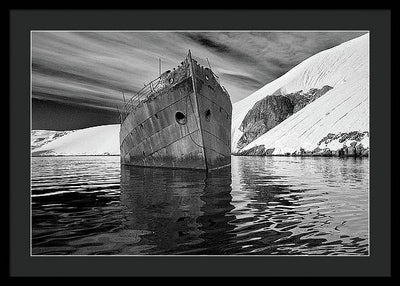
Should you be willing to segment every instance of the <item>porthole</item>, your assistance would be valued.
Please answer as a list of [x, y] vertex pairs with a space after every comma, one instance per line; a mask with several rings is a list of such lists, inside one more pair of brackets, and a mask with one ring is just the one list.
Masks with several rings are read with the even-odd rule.
[[170, 85], [171, 84], [174, 82], [174, 78], [170, 78], [169, 81]]
[[156, 112], [155, 116], [158, 120], [158, 116]]
[[205, 117], [207, 121], [209, 121], [211, 116], [211, 112], [209, 108], [205, 113]]
[[178, 123], [184, 125], [182, 124], [186, 124], [187, 119], [184, 113], [180, 112], [179, 110], [177, 113], [176, 111], [175, 118], [177, 122]]

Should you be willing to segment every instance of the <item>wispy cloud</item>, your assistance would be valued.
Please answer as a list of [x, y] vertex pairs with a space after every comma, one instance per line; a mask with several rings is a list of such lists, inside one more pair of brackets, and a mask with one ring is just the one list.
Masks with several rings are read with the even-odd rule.
[[144, 84], [158, 76], [158, 58], [162, 59], [163, 70], [171, 69], [179, 64], [190, 49], [195, 58], [203, 65], [208, 66], [206, 59], [208, 57], [212, 68], [220, 77], [222, 83], [230, 94], [233, 102], [240, 100], [286, 72], [300, 62], [318, 52], [364, 34], [363, 32], [221, 32], [63, 32], [46, 32], [34, 31], [32, 35], [32, 97], [64, 103], [72, 103], [103, 108], [113, 108], [122, 102], [122, 90], [128, 97], [142, 88]]

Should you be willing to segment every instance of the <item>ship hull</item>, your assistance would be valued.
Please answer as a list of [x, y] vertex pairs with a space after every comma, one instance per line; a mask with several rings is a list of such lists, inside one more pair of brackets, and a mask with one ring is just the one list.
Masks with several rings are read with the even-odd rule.
[[121, 124], [120, 139], [121, 163], [125, 165], [170, 168], [206, 170], [210, 171], [230, 166], [231, 158], [231, 141], [230, 137], [232, 105], [229, 98], [215, 79], [210, 69], [205, 69], [193, 61], [190, 67], [190, 75], [171, 87], [167, 91], [139, 104], [134, 111], [128, 114]]

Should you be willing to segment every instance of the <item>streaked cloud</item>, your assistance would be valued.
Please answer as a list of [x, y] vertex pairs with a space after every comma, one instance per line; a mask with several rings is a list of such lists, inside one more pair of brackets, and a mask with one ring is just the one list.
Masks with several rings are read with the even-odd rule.
[[53, 31], [46, 32], [34, 31], [32, 35], [32, 92], [33, 98], [49, 100], [54, 102], [112, 109], [122, 104], [122, 91], [128, 97], [142, 88], [145, 84], [158, 76], [158, 59], [161, 58], [163, 70], [175, 68], [184, 58], [190, 48], [195, 59], [203, 65], [208, 66], [207, 58], [213, 69], [230, 94], [233, 102], [240, 100], [286, 72], [300, 62], [316, 53], [361, 35], [366, 32], [231, 32], [114, 32], [110, 31], [74, 32]]

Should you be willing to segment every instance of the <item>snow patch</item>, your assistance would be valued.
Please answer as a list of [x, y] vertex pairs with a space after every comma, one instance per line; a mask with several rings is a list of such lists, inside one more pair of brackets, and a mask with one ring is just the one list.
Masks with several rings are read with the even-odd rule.
[[[82, 129], [71, 131], [64, 135], [53, 140], [32, 150], [32, 156], [60, 156], [83, 155], [120, 155], [119, 138], [120, 124], [115, 124], [113, 125], [109, 125], [99, 126]], [[47, 132], [39, 132], [34, 130], [32, 134], [44, 134]], [[48, 132], [48, 136], [52, 136], [52, 132]]]

